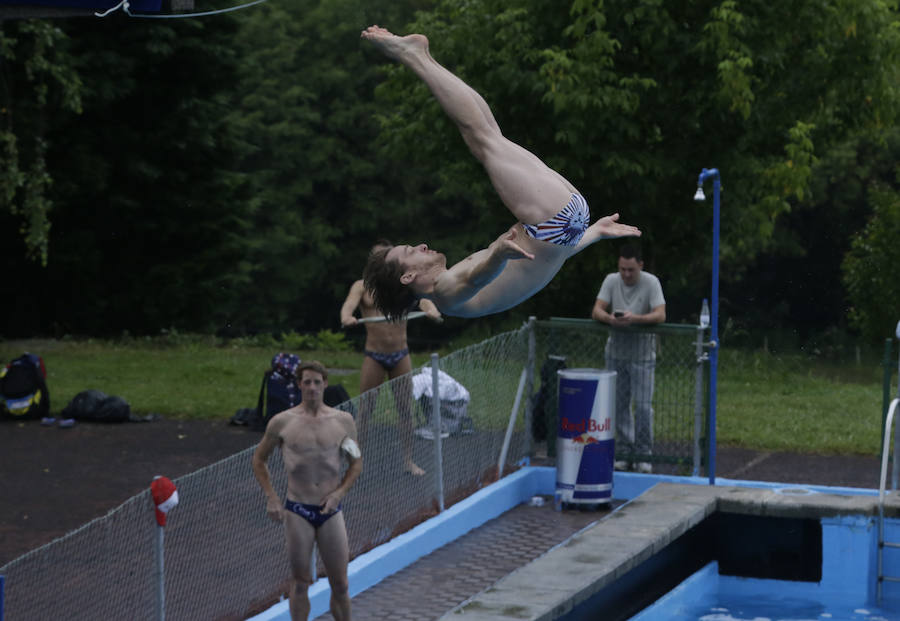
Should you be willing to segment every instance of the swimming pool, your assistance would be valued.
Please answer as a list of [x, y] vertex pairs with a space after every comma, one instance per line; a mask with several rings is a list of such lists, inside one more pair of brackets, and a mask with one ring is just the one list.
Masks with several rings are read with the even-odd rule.
[[[616, 479], [615, 496], [633, 498], [614, 513], [444, 616], [445, 620], [522, 619], [575, 621], [684, 618], [708, 621], [730, 621], [740, 619], [812, 619], [884, 621], [900, 621], [900, 584], [886, 583], [883, 605], [875, 606], [877, 535], [877, 495], [874, 491], [818, 487], [796, 488], [758, 483], [720, 480], [715, 487], [686, 479], [633, 475]], [[649, 607], [668, 592], [696, 593], [678, 584], [709, 565], [717, 578], [705, 587], [710, 598], [689, 617], [675, 617], [671, 610]], [[886, 541], [900, 540], [900, 500], [894, 495], [886, 506]], [[900, 574], [900, 552], [885, 557], [887, 575]], [[774, 610], [788, 601], [798, 602], [799, 610], [776, 616]], [[736, 611], [749, 602], [763, 605], [741, 617]], [[723, 594], [724, 602], [711, 598]]]
[[719, 575], [718, 562], [712, 562], [686, 580], [650, 607], [633, 617], [631, 621], [734, 621], [745, 620], [796, 621], [890, 621], [898, 618], [898, 611], [875, 606], [869, 601], [846, 594], [827, 593], [809, 583], [743, 578]]

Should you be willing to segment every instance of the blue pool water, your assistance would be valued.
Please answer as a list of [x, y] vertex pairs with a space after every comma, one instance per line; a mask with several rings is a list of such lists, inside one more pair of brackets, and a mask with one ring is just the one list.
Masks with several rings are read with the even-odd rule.
[[632, 621], [899, 621], [900, 612], [892, 606], [890, 610], [868, 604], [864, 601], [842, 592], [826, 592], [818, 585], [809, 583], [740, 578], [718, 575], [718, 564], [714, 562], [696, 573], [644, 611], [633, 617]]

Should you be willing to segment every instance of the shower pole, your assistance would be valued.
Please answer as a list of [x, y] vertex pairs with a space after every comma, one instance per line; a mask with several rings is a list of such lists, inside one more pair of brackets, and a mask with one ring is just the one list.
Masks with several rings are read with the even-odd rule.
[[719, 172], [716, 168], [709, 169], [703, 168], [698, 179], [698, 189], [694, 198], [699, 201], [706, 200], [702, 188], [705, 181], [712, 178], [713, 182], [713, 228], [712, 251], [712, 284], [710, 325], [711, 333], [709, 345], [710, 376], [709, 395], [709, 454], [708, 473], [710, 485], [715, 485], [716, 429], [717, 369], [718, 352], [719, 346], [718, 339], [719, 277], [720, 200], [720, 177]]

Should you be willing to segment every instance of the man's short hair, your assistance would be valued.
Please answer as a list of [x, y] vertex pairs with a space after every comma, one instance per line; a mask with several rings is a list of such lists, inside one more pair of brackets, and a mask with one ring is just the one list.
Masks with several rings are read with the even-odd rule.
[[328, 373], [326, 367], [318, 361], [314, 360], [308, 360], [297, 366], [294, 373], [296, 380], [298, 383], [302, 380], [303, 370], [310, 370], [322, 375], [323, 380], [327, 381]]
[[642, 257], [641, 248], [635, 244], [626, 243], [621, 246], [619, 253], [619, 257], [627, 259], [634, 259], [638, 262], [642, 262]]
[[398, 261], [387, 261], [387, 255], [392, 246], [377, 246], [371, 251], [363, 274], [365, 288], [371, 293], [376, 307], [390, 321], [400, 320], [408, 313], [417, 302], [417, 298], [410, 288], [401, 282], [403, 271]]

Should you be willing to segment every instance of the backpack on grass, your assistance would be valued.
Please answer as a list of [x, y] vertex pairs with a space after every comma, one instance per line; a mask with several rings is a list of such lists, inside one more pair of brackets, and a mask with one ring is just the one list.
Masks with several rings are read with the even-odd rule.
[[46, 383], [46, 369], [41, 356], [26, 352], [21, 356], [9, 362], [0, 372], [0, 420], [29, 420], [40, 419], [50, 414], [50, 398]]
[[[239, 409], [231, 420], [231, 424], [248, 426], [252, 430], [263, 431], [272, 417], [281, 412], [297, 405], [302, 401], [301, 391], [295, 379], [295, 373], [302, 360], [295, 354], [282, 352], [275, 355], [271, 362], [271, 368], [264, 372], [256, 409], [245, 408]], [[350, 397], [343, 385], [335, 384], [326, 387], [322, 400], [326, 405], [347, 411], [355, 416], [355, 409], [350, 402]]]
[[71, 419], [83, 421], [109, 423], [119, 423], [137, 420], [131, 413], [130, 406], [122, 397], [108, 395], [100, 390], [90, 389], [78, 393], [62, 411], [61, 416], [63, 420]]

